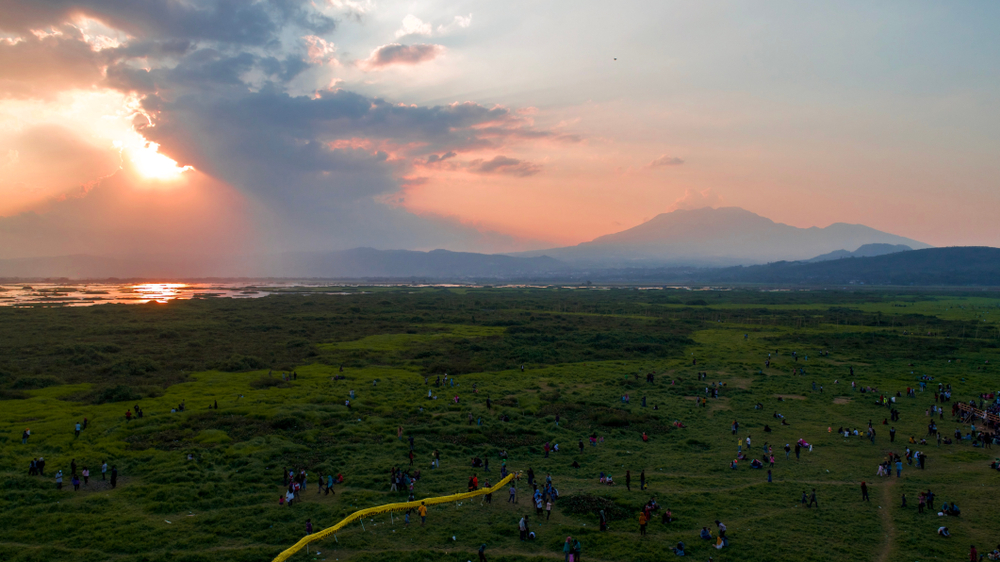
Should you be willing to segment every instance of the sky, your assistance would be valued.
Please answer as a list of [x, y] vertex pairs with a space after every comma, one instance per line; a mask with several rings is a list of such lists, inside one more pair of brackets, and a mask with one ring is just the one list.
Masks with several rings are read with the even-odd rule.
[[86, 254], [115, 256], [252, 254], [368, 248], [502, 252], [571, 245], [635, 226], [664, 211], [734, 205], [798, 228], [855, 222], [936, 245], [1000, 245], [1000, 33], [1000, 5], [995, 2], [832, 2], [650, 1], [646, 2], [275, 0], [0, 0], [0, 258]]

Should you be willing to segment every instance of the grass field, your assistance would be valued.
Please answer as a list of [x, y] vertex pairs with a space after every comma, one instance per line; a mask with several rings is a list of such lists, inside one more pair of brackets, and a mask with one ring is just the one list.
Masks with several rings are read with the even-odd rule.
[[[508, 467], [551, 476], [561, 496], [549, 521], [535, 521], [524, 479], [518, 505], [506, 503], [506, 496], [432, 508], [425, 528], [385, 514], [351, 528], [292, 560], [471, 561], [482, 543], [490, 560], [561, 560], [565, 536], [581, 539], [584, 560], [651, 561], [674, 557], [667, 547], [684, 540], [695, 559], [724, 561], [827, 560], [966, 560], [970, 543], [984, 553], [1000, 543], [999, 472], [988, 469], [1000, 449], [906, 444], [908, 436], [924, 437], [936, 383], [952, 384], [956, 401], [998, 390], [1000, 296], [981, 293], [682, 291], [398, 288], [342, 295], [278, 296], [244, 301], [210, 300], [68, 309], [0, 309], [0, 463], [4, 478], [0, 506], [0, 560], [230, 561], [268, 560], [303, 536], [306, 519], [323, 529], [357, 509], [405, 499], [406, 493], [389, 492], [389, 468], [408, 467], [407, 442], [396, 438], [397, 426], [415, 440], [416, 498], [463, 492], [470, 474], [499, 481], [499, 451], [509, 451]], [[850, 381], [891, 394], [915, 386], [922, 375], [933, 376], [927, 391], [898, 399], [897, 442], [889, 444], [886, 409], [850, 387]], [[773, 483], [746, 462], [729, 469], [738, 447], [729, 424], [740, 421], [739, 439], [751, 436], [750, 458], [760, 458], [765, 441], [774, 446]], [[876, 466], [890, 451], [902, 453], [906, 446], [928, 453], [926, 471], [904, 464], [902, 478], [876, 478]], [[290, 508], [278, 505], [282, 467], [304, 466], [311, 477], [302, 501]], [[928, 489], [963, 508], [961, 518], [916, 513], [917, 493]], [[651, 496], [674, 513], [674, 524], [651, 523], [646, 538], [638, 535], [637, 511]], [[82, 491], [57, 490], [51, 476], [74, 460], [94, 474]], [[600, 534], [595, 514], [580, 508], [597, 496], [625, 515]], [[717, 518], [727, 524], [730, 547], [717, 551], [696, 535]], [[693, 398], [706, 395], [698, 372], [721, 384], [720, 396], [701, 408]], [[317, 495], [316, 475], [344, 474], [335, 495]], [[842, 426], [864, 431], [871, 419], [879, 435], [875, 441], [828, 432]], [[519, 542], [516, 521], [529, 512], [538, 540]], [[122, 474], [114, 491], [99, 479], [103, 459]], [[814, 447], [786, 460], [782, 447], [803, 438]], [[27, 476], [29, 460], [46, 457], [46, 477]], [[803, 508], [798, 499], [815, 487], [820, 508]], [[576, 443], [595, 431], [604, 441], [580, 452]], [[490, 457], [491, 473], [469, 467], [472, 456]], [[138, 403], [145, 417], [126, 423], [123, 413]], [[435, 378], [454, 374], [456, 387], [435, 388]], [[958, 426], [946, 412], [939, 429], [950, 435]], [[544, 458], [542, 444], [558, 442], [561, 451]], [[90, 426], [75, 438], [72, 426], [86, 416]], [[614, 475], [617, 486], [599, 485], [601, 471]], [[870, 485], [871, 503], [860, 502], [862, 480]], [[645, 470], [649, 490], [638, 491], [638, 471]], [[441, 469], [429, 468], [433, 450], [441, 452]], [[937, 537], [938, 526], [947, 524], [954, 538]], [[633, 474], [632, 492], [624, 488], [625, 469]], [[295, 370], [296, 380], [282, 381], [279, 373]], [[28, 426], [32, 435], [24, 445], [20, 433]]]

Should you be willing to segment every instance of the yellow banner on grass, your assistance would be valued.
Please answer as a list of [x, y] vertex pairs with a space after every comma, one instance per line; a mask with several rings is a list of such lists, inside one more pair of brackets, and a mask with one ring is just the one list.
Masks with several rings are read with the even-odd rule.
[[428, 506], [454, 502], [496, 492], [505, 486], [515, 477], [515, 473], [511, 473], [495, 485], [489, 488], [484, 488], [470, 492], [438, 497], [426, 498], [421, 500], [410, 502], [392, 503], [360, 510], [355, 512], [333, 526], [313, 534], [305, 536], [292, 546], [279, 554], [272, 562], [283, 562], [310, 543], [327, 537], [335, 533], [350, 523], [366, 516], [413, 509], [417, 509], [422, 503]]

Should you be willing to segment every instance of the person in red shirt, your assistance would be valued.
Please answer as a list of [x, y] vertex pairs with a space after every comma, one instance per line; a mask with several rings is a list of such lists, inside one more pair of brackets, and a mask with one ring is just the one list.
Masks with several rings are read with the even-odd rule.
[[970, 550], [969, 558], [970, 562], [978, 562], [979, 556], [978, 558], [978, 553], [976, 547], [973, 545], [971, 545]]

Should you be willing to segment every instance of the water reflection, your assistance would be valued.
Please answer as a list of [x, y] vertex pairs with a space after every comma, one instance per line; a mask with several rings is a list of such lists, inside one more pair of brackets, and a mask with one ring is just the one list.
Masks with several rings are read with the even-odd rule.
[[153, 301], [160, 303], [166, 303], [171, 300], [178, 298], [182, 290], [189, 286], [183, 283], [146, 283], [132, 286], [132, 290], [140, 295], [140, 301], [147, 303]]

